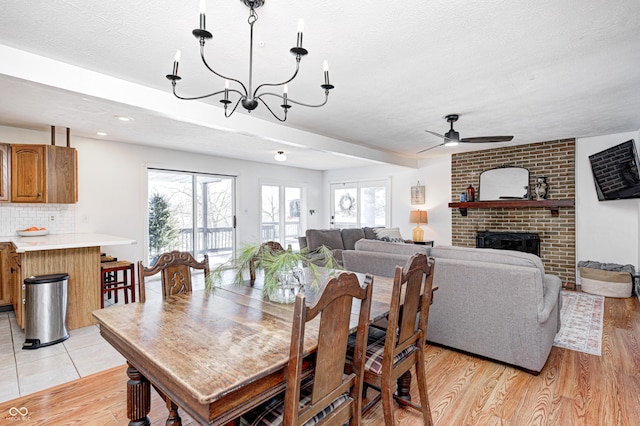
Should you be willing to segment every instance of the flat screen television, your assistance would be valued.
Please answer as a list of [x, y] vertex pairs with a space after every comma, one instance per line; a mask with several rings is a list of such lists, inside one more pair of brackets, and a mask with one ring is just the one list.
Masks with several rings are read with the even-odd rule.
[[590, 161], [598, 198], [601, 201], [623, 199], [640, 198], [640, 177], [638, 168], [639, 164], [639, 159], [637, 150], [633, 139], [625, 142], [589, 156]]

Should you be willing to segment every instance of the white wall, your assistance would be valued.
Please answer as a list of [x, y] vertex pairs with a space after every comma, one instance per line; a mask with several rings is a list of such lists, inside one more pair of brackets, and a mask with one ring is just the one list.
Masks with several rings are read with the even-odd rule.
[[[410, 239], [415, 225], [409, 222], [409, 211], [419, 209], [427, 211], [429, 223], [422, 226], [425, 232], [424, 240], [434, 240], [436, 245], [451, 245], [451, 211], [448, 206], [451, 198], [451, 178], [450, 157], [445, 157], [426, 163], [419, 169], [411, 169], [402, 167], [381, 165], [362, 168], [346, 169], [328, 171], [324, 172], [324, 198], [322, 216], [322, 227], [327, 228], [330, 222], [329, 205], [330, 201], [329, 184], [338, 182], [358, 180], [362, 179], [391, 178], [391, 226], [400, 228], [403, 238]], [[425, 205], [410, 205], [410, 188], [418, 183], [425, 186]]]
[[622, 264], [631, 264], [635, 266], [637, 271], [640, 264], [640, 251], [639, 247], [640, 227], [640, 199], [624, 200], [598, 201], [588, 156], [633, 138], [636, 142], [636, 147], [640, 147], [637, 132], [576, 139], [576, 233], [577, 247], [576, 254], [577, 260], [589, 260]]
[[[145, 258], [147, 212], [146, 167], [150, 166], [168, 169], [221, 174], [237, 176], [237, 196], [236, 211], [238, 222], [237, 244], [259, 242], [260, 206], [260, 183], [264, 181], [271, 183], [286, 183], [305, 186], [309, 208], [319, 209], [323, 201], [322, 172], [269, 164], [251, 162], [115, 142], [82, 138], [71, 136], [71, 145], [78, 149], [79, 189], [79, 200], [75, 207], [75, 231], [79, 233], [92, 232], [103, 233], [135, 239], [138, 243], [133, 246], [113, 246], [106, 248], [109, 253], [119, 258], [135, 261]], [[10, 143], [27, 143], [50, 144], [50, 133], [0, 126], [0, 141]], [[308, 227], [320, 227], [320, 214], [310, 215], [306, 209]], [[0, 209], [9, 209], [9, 205], [0, 203]], [[63, 138], [59, 136], [58, 145], [64, 145]]]

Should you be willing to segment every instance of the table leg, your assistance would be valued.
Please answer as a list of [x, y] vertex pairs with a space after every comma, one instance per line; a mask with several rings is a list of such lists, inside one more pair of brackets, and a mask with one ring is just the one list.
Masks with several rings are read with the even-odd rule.
[[398, 397], [407, 401], [411, 401], [410, 391], [411, 379], [411, 372], [407, 370], [404, 374], [397, 379], [397, 391]]
[[179, 408], [174, 402], [167, 398], [166, 402], [167, 408], [169, 412], [169, 415], [165, 424], [167, 426], [182, 426], [181, 417], [179, 416], [178, 409]]
[[148, 414], [150, 410], [150, 383], [147, 378], [142, 375], [134, 366], [128, 363], [127, 374], [129, 378], [127, 384], [127, 417], [130, 419], [129, 426], [150, 426], [151, 424]]

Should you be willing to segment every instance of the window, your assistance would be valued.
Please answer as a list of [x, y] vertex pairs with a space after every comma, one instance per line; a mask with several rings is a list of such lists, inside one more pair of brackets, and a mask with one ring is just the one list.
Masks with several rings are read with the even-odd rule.
[[148, 246], [149, 264], [153, 264], [158, 255], [166, 251], [177, 250], [191, 252], [196, 259], [201, 259], [204, 254], [208, 254], [210, 263], [214, 267], [231, 259], [234, 252], [235, 236], [235, 178], [227, 176], [155, 169], [148, 169], [148, 218], [149, 242]]
[[261, 221], [261, 242], [276, 241], [286, 248], [291, 245], [292, 249], [299, 249], [297, 237], [300, 235], [303, 206], [303, 189], [298, 187], [279, 185], [272, 185], [264, 184], [261, 188], [261, 204], [262, 208]]
[[347, 228], [389, 226], [389, 212], [390, 202], [389, 179], [383, 180], [359, 181], [340, 183], [334, 183], [330, 185], [331, 201], [331, 223], [333, 228]]

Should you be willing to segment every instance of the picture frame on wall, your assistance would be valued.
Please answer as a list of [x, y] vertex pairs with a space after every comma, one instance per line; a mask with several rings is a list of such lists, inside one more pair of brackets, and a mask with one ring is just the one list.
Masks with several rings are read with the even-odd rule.
[[419, 180], [416, 186], [412, 186], [411, 189], [411, 205], [414, 205], [425, 204], [425, 186], [420, 184]]

